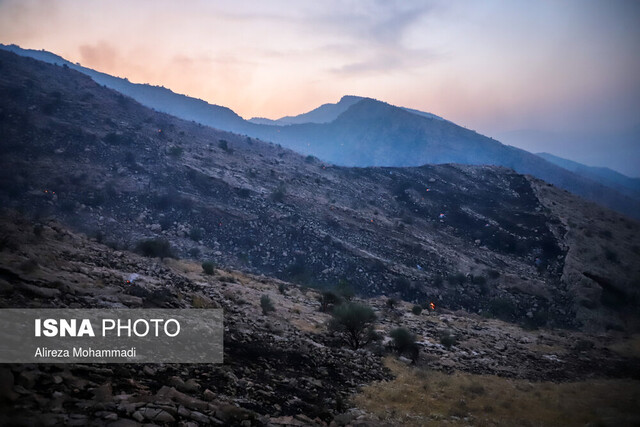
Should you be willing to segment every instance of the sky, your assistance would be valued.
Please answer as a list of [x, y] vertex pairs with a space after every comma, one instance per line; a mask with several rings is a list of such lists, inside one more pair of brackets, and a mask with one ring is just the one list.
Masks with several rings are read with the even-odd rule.
[[189, 1], [147, 0], [0, 0], [0, 42], [32, 49], [44, 49], [91, 68], [137, 82], [155, 84], [229, 108], [246, 118], [257, 116], [272, 118], [300, 114], [347, 94], [372, 97], [393, 104], [434, 113], [463, 126], [533, 152], [545, 151], [591, 165], [611, 167], [632, 176], [640, 176], [640, 54], [640, 2], [611, 0], [503, 0], [467, 1], [357, 0]]

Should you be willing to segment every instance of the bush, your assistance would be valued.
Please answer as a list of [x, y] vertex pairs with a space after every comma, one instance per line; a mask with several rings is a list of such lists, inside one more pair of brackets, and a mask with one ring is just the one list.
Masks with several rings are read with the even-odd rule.
[[195, 227], [197, 228], [191, 228], [191, 229], [189, 233], [189, 237], [196, 242], [202, 240], [203, 236], [203, 231], [201, 228]]
[[270, 312], [276, 311], [275, 310], [275, 308], [272, 302], [272, 301], [268, 295], [262, 295], [260, 300], [260, 304], [262, 309], [263, 314], [266, 315]]
[[332, 291], [324, 291], [319, 298], [321, 305], [321, 312], [327, 312], [331, 306], [339, 305], [342, 301], [339, 295]]
[[414, 305], [412, 309], [412, 313], [415, 315], [420, 315], [423, 309], [422, 308], [420, 305]]
[[227, 151], [229, 150], [228, 141], [221, 139], [218, 143], [219, 148], [220, 148], [225, 151]]
[[273, 192], [270, 197], [272, 201], [278, 202], [282, 202], [284, 200], [286, 193], [286, 189], [283, 185], [279, 185]]
[[397, 328], [390, 331], [390, 336], [393, 340], [392, 345], [394, 349], [399, 353], [397, 354], [411, 353], [411, 354], [415, 353], [417, 349], [416, 340], [416, 336], [407, 329], [405, 328]]
[[347, 303], [335, 307], [333, 311], [333, 317], [329, 324], [329, 329], [340, 334], [345, 342], [354, 349], [356, 350], [369, 343], [375, 338], [375, 334], [373, 330], [373, 325], [376, 319], [376, 316], [372, 308], [366, 305], [355, 303]]
[[386, 302], [386, 306], [390, 309], [394, 308], [397, 304], [397, 300], [394, 298], [388, 298]]
[[345, 300], [347, 301], [351, 301], [351, 300], [355, 295], [355, 293], [353, 289], [350, 285], [347, 280], [343, 279], [341, 279], [336, 287], [337, 294]]
[[165, 258], [173, 258], [174, 256], [170, 243], [167, 239], [163, 238], [157, 238], [155, 239], [149, 239], [143, 240], [139, 242], [136, 247], [137, 252], [146, 257], [158, 257], [162, 259]]
[[448, 349], [457, 344], [457, 339], [455, 335], [454, 335], [452, 331], [447, 330], [447, 331], [442, 332], [440, 336], [440, 343]]
[[203, 272], [208, 275], [214, 275], [215, 265], [212, 261], [205, 261], [201, 263], [203, 271]]
[[488, 309], [491, 314], [497, 318], [506, 321], [512, 321], [516, 319], [517, 315], [517, 307], [514, 302], [506, 298], [499, 297], [494, 299], [490, 301]]
[[287, 294], [286, 293], [286, 285], [284, 283], [280, 283], [278, 287], [278, 291], [283, 295]]
[[178, 146], [173, 146], [169, 148], [168, 153], [171, 156], [176, 158], [182, 156], [183, 152], [184, 151], [182, 147]]

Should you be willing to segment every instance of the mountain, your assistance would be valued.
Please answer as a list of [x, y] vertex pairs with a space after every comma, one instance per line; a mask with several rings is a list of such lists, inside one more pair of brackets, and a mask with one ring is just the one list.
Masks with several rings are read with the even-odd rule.
[[324, 104], [314, 110], [295, 116], [286, 116], [276, 120], [272, 120], [261, 118], [253, 118], [249, 120], [251, 123], [283, 126], [292, 124], [315, 123], [328, 123], [334, 120], [351, 106], [363, 99], [363, 98], [355, 96], [343, 96], [338, 103], [330, 103]]
[[166, 88], [152, 85], [131, 83], [125, 78], [116, 77], [90, 69], [66, 60], [59, 56], [49, 52], [21, 48], [15, 45], [0, 45], [0, 49], [4, 50], [52, 64], [63, 66], [73, 69], [89, 76], [96, 82], [107, 87], [115, 90], [135, 99], [142, 104], [156, 110], [218, 128], [233, 131], [242, 131], [247, 123], [229, 108], [210, 104], [202, 100], [175, 93]]
[[537, 153], [538, 156], [565, 169], [592, 180], [597, 181], [617, 190], [622, 193], [635, 198], [640, 198], [640, 178], [632, 178], [606, 167], [595, 167], [589, 166], [553, 155], [548, 153]]
[[636, 218], [640, 215], [640, 199], [624, 195], [612, 188], [600, 183], [597, 177], [584, 177], [556, 165], [526, 151], [506, 145], [445, 120], [425, 117], [379, 101], [365, 98], [350, 107], [333, 122], [322, 124], [311, 123], [278, 127], [266, 126], [253, 130], [254, 135], [266, 140], [274, 141], [293, 149], [343, 166], [416, 166], [424, 164], [458, 163], [467, 164], [490, 164], [508, 167], [520, 173], [530, 174], [588, 199]]
[[153, 109], [220, 129], [278, 143], [304, 154], [315, 156], [325, 161], [344, 166], [414, 166], [443, 163], [485, 164], [509, 167], [520, 173], [532, 175], [600, 204], [635, 218], [640, 218], [640, 199], [621, 194], [617, 189], [605, 185], [595, 176], [591, 179], [576, 174], [523, 150], [504, 145], [497, 141], [430, 114], [393, 106], [370, 98], [344, 97], [336, 104], [326, 104], [308, 113], [288, 119], [297, 123], [278, 127], [266, 119], [258, 119], [253, 122], [246, 121], [229, 109], [172, 92], [166, 88], [133, 83], [73, 64], [47, 52], [22, 49], [14, 45], [8, 46], [1, 45], [2, 49], [56, 64], [62, 64], [91, 76], [95, 81], [122, 93]]
[[[0, 51], [0, 308], [224, 309], [224, 362], [219, 364], [55, 363], [0, 365], [0, 425], [210, 425], [275, 426], [482, 424], [541, 425], [574, 418], [582, 424], [636, 425], [640, 381], [636, 334], [640, 329], [640, 223], [534, 178], [503, 167], [447, 164], [412, 167], [339, 167], [254, 138], [219, 130], [152, 110], [74, 70]], [[372, 341], [356, 349], [348, 344], [344, 323], [335, 326], [341, 312], [354, 313], [353, 304], [364, 305], [372, 320], [365, 336]], [[567, 393], [573, 397], [558, 405], [548, 405]]]
[[[278, 126], [284, 126], [294, 124], [317, 123], [330, 123], [336, 119], [350, 107], [355, 104], [366, 98], [348, 95], [342, 97], [338, 103], [331, 103], [325, 104], [309, 112], [294, 116], [288, 116], [275, 120], [263, 118], [253, 118], [248, 121], [256, 124]], [[399, 107], [406, 111], [420, 116], [432, 119], [445, 120], [433, 114], [403, 107]]]
[[[350, 168], [333, 166], [256, 139], [220, 131], [151, 110], [73, 70], [0, 51], [2, 114], [0, 124], [0, 199], [4, 205], [38, 217], [53, 216], [118, 248], [133, 249], [146, 238], [168, 237], [176, 253], [308, 285], [326, 287], [347, 279], [362, 296], [395, 295], [411, 302], [432, 298], [451, 308], [492, 312], [518, 322], [537, 322], [595, 328], [622, 323], [620, 308], [634, 304], [640, 270], [634, 248], [640, 247], [637, 223], [589, 204], [527, 176], [496, 166], [434, 165], [406, 168]], [[349, 108], [370, 108], [382, 117], [398, 115], [409, 121], [420, 117], [379, 103], [362, 101]], [[608, 302], [621, 296], [625, 302], [614, 308]], [[333, 124], [346, 119], [342, 114]]]

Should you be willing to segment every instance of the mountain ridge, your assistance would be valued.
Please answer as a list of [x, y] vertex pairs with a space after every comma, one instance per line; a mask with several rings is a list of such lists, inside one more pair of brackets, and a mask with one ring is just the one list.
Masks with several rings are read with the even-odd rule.
[[[64, 61], [64, 65], [89, 75], [98, 82], [121, 92], [154, 109], [220, 129], [280, 143], [303, 154], [312, 155], [335, 164], [350, 166], [415, 166], [430, 163], [492, 164], [509, 167], [521, 173], [530, 174], [588, 199], [636, 218], [640, 218], [640, 199], [599, 182], [597, 177], [577, 174], [524, 150], [509, 146], [443, 119], [436, 119], [399, 107], [368, 98], [346, 100], [352, 103], [332, 121], [327, 123], [303, 123], [280, 126], [253, 123], [245, 120], [227, 107], [208, 104], [204, 101], [176, 94], [165, 88], [131, 83], [124, 79], [114, 77]], [[48, 52], [25, 50], [15, 45], [0, 48], [19, 54], [39, 58], [51, 63], [59, 63], [61, 58]], [[361, 112], [372, 116], [360, 116]], [[324, 104], [334, 107], [338, 104]], [[398, 119], [395, 123], [389, 117]]]

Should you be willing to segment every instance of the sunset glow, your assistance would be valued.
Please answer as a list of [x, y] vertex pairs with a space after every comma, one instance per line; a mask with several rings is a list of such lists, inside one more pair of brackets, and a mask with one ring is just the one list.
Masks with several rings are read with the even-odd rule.
[[162, 85], [178, 92], [231, 108], [246, 119], [255, 116], [274, 118], [299, 114], [348, 94], [366, 96], [440, 115], [459, 124], [532, 151], [548, 151], [590, 164], [611, 166], [632, 175], [639, 175], [640, 153], [640, 57], [636, 53], [640, 36], [638, 21], [640, 8], [636, 2], [578, 1], [554, 2], [499, 1], [479, 2], [415, 1], [232, 2], [110, 1], [10, 1], [0, 1], [0, 42], [32, 49], [44, 49], [91, 68], [138, 82]]

